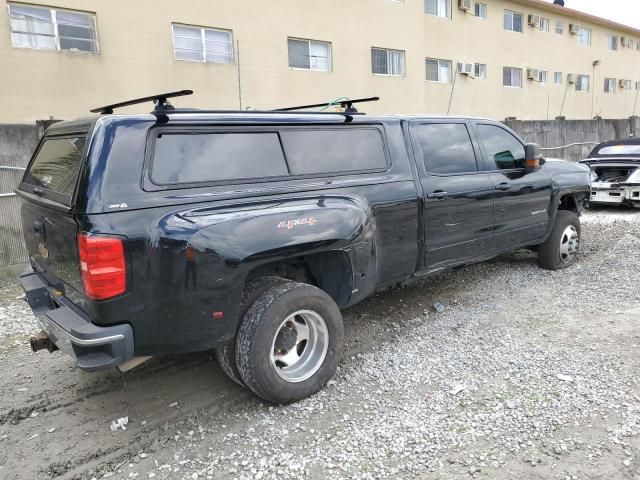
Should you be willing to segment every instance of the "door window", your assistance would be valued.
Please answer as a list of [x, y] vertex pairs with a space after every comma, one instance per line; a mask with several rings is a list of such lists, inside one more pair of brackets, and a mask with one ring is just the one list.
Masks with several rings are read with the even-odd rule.
[[426, 124], [418, 125], [415, 129], [423, 157], [425, 167], [428, 173], [445, 175], [478, 172], [476, 159], [470, 136], [465, 124], [458, 124]]
[[492, 125], [479, 125], [478, 128], [480, 139], [485, 148], [488, 162], [487, 167], [490, 170], [497, 170], [521, 168], [525, 157], [525, 149], [521, 142], [515, 137], [507, 131], [499, 127]]

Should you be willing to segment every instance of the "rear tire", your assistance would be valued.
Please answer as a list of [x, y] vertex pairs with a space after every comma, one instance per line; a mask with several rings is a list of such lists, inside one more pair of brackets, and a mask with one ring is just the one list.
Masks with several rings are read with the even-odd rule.
[[320, 390], [334, 374], [342, 356], [344, 336], [342, 316], [334, 300], [323, 291], [311, 285], [293, 282], [288, 282], [273, 286], [264, 292], [248, 310], [239, 328], [236, 344], [236, 362], [240, 374], [246, 386], [263, 399], [271, 403], [284, 404], [294, 402], [312, 395]]
[[557, 270], [567, 268], [576, 262], [580, 244], [581, 230], [581, 226], [579, 218], [577, 214], [571, 211], [563, 210], [557, 212], [555, 223], [551, 232], [547, 240], [539, 246], [538, 263], [541, 268], [552, 270]]
[[[238, 317], [241, 322], [247, 311], [255, 301], [259, 297], [267, 290], [273, 286], [288, 282], [288, 280], [280, 277], [270, 276], [255, 279], [247, 283], [243, 292], [238, 313]], [[236, 337], [221, 346], [215, 348], [215, 354], [219, 365], [226, 375], [236, 383], [246, 388], [241, 376], [236, 365]]]

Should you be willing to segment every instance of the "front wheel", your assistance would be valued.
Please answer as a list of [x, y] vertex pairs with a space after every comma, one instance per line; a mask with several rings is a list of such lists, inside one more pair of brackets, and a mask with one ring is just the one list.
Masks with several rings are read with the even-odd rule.
[[334, 374], [342, 354], [344, 334], [341, 314], [335, 302], [323, 291], [310, 285], [293, 282], [289, 282], [268, 288], [248, 310], [241, 323], [236, 340], [236, 363], [240, 374], [246, 386], [259, 396], [272, 403], [285, 404], [305, 398], [319, 391]]
[[540, 267], [550, 270], [557, 270], [567, 268], [576, 262], [579, 250], [581, 233], [581, 226], [579, 218], [577, 214], [573, 212], [564, 210], [560, 210], [557, 212], [555, 224], [547, 240], [539, 246], [538, 262]]

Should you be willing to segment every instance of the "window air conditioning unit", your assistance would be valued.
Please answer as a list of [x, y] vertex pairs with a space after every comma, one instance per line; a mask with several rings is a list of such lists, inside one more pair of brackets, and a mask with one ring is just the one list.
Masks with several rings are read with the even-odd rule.
[[538, 69], [530, 68], [528, 69], [527, 70], [527, 78], [530, 80], [539, 81], [540, 78], [539, 71]]
[[530, 14], [528, 17], [528, 24], [533, 27], [540, 28], [541, 20], [541, 19], [540, 15], [534, 14]]
[[570, 34], [574, 35], [578, 35], [580, 31], [580, 25], [578, 24], [570, 24], [569, 26], [569, 30]]
[[472, 63], [459, 63], [458, 66], [458, 72], [463, 75], [469, 76], [473, 76], [474, 74], [474, 64]]
[[459, 0], [458, 5], [461, 10], [467, 11], [471, 10], [472, 6], [472, 0]]
[[619, 80], [619, 87], [626, 90], [630, 89], [630, 84], [631, 82], [627, 80]]
[[576, 74], [568, 74], [567, 78], [567, 82], [570, 84], [576, 84], [578, 79]]

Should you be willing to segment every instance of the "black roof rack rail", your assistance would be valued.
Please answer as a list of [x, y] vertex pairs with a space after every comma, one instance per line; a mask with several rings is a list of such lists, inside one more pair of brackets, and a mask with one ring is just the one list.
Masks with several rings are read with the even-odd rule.
[[292, 111], [313, 108], [324, 107], [328, 107], [334, 105], [339, 105], [346, 109], [344, 113], [349, 114], [358, 113], [357, 109], [352, 105], [355, 103], [360, 103], [377, 101], [381, 98], [377, 97], [371, 97], [355, 99], [347, 99], [315, 104], [298, 106], [281, 108], [272, 110], [276, 112]]
[[174, 110], [174, 108], [168, 101], [169, 98], [184, 96], [193, 94], [193, 90], [181, 90], [177, 91], [159, 94], [130, 100], [105, 106], [95, 108], [89, 111], [93, 113], [108, 114], [112, 114], [114, 109], [153, 101], [155, 105], [153, 113], [161, 113], [170, 110]]

